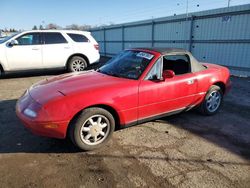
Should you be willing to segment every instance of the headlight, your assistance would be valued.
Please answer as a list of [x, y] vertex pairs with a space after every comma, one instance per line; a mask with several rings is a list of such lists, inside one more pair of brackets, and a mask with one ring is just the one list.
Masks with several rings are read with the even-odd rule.
[[37, 113], [32, 110], [28, 108], [27, 107], [24, 111], [24, 114], [29, 117], [34, 118], [37, 116]]

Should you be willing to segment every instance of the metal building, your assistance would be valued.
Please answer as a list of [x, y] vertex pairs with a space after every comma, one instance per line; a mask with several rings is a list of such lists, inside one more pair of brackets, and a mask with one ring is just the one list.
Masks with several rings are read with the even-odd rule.
[[136, 22], [127, 23], [92, 29], [92, 34], [99, 43], [102, 56], [112, 56], [124, 49], [135, 47], [175, 47], [189, 49], [198, 60], [208, 62], [219, 64], [229, 67], [232, 74], [240, 76], [250, 76], [250, 4], [244, 5], [198, 12], [190, 13], [187, 18], [186, 14]]

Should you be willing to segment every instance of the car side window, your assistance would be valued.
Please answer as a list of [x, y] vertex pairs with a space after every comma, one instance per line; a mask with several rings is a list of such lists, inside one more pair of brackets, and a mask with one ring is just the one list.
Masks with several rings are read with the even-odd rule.
[[67, 43], [67, 41], [63, 36], [61, 33], [57, 32], [47, 32], [49, 33], [44, 33], [44, 44], [56, 44]]
[[27, 33], [29, 34], [25, 34], [21, 36], [16, 39], [18, 41], [18, 45], [39, 45], [40, 43], [40, 34], [38, 33]]
[[155, 63], [147, 75], [145, 79], [146, 80], [160, 80], [162, 77], [162, 58], [159, 58]]
[[79, 34], [67, 33], [68, 36], [75, 42], [89, 42], [89, 39], [85, 36], [81, 34]]
[[174, 71], [175, 75], [180, 75], [188, 73], [192, 72], [191, 71], [190, 59], [188, 55], [186, 54], [182, 54], [184, 55], [167, 55], [163, 57], [163, 70], [170, 70]]

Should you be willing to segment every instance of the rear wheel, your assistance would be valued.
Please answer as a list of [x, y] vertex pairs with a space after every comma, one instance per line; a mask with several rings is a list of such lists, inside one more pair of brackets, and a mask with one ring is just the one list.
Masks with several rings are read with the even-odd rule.
[[83, 110], [82, 114], [73, 122], [70, 128], [70, 137], [73, 143], [78, 147], [83, 150], [92, 150], [100, 147], [104, 145], [111, 137], [115, 127], [115, 121], [111, 113], [104, 109], [100, 108], [92, 107], [94, 108], [90, 108]]
[[201, 113], [205, 115], [212, 115], [216, 113], [217, 113], [220, 108], [223, 101], [223, 94], [220, 87], [215, 85], [212, 85], [206, 95], [203, 101], [199, 107], [200, 108], [198, 108]]
[[67, 66], [69, 72], [76, 72], [83, 71], [87, 68], [87, 64], [88, 65], [86, 60], [83, 58], [79, 56], [73, 56], [69, 61], [68, 66], [68, 68]]

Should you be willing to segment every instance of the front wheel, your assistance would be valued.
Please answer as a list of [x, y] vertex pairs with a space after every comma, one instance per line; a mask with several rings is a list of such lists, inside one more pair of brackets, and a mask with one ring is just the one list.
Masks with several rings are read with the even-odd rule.
[[199, 107], [200, 108], [198, 108], [201, 113], [205, 115], [212, 115], [218, 112], [219, 108], [220, 108], [223, 101], [223, 94], [220, 87], [215, 85], [212, 85], [206, 95], [203, 101]]
[[111, 113], [104, 109], [100, 108], [92, 107], [94, 108], [90, 108], [83, 110], [82, 114], [73, 122], [70, 128], [70, 137], [73, 143], [78, 147], [83, 150], [92, 150], [102, 146], [111, 138], [112, 134], [114, 131], [115, 125], [115, 121]]

